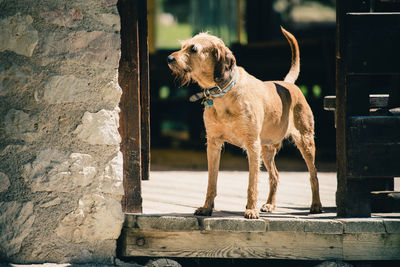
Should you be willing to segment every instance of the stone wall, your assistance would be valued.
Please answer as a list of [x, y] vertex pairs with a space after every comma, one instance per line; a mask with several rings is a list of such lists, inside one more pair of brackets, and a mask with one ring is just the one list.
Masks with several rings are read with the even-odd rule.
[[121, 89], [118, 84], [118, 66], [120, 55], [120, 21], [116, 5], [118, 0], [77, 0], [73, 1], [53, 0], [0, 0], [0, 243], [0, 260], [19, 262], [112, 262], [116, 252], [116, 240], [119, 236], [124, 218], [120, 202], [123, 193], [122, 180], [122, 156], [119, 145], [121, 139], [118, 130]]

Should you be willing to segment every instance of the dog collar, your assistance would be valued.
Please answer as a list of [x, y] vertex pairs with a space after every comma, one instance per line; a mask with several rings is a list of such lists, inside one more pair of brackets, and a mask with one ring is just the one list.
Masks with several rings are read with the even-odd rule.
[[200, 92], [191, 96], [189, 99], [190, 102], [194, 102], [200, 99], [204, 98], [202, 102], [202, 104], [206, 107], [210, 107], [214, 104], [212, 98], [218, 97], [222, 97], [224, 95], [236, 84], [237, 78], [237, 71], [236, 66], [231, 73], [228, 82], [221, 86], [217, 84], [216, 85], [215, 87], [204, 89], [203, 92]]

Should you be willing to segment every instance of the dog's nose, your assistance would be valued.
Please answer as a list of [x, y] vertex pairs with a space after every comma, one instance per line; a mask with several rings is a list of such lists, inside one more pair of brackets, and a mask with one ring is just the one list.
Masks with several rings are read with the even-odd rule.
[[169, 64], [175, 61], [175, 58], [171, 55], [170, 54], [167, 58], [167, 60], [168, 64]]

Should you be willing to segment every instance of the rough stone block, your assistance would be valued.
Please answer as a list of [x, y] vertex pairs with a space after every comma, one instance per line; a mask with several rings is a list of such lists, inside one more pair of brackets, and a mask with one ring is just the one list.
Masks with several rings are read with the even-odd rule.
[[117, 77], [114, 77], [113, 81], [110, 82], [105, 85], [100, 92], [102, 96], [102, 100], [110, 106], [113, 107], [119, 106], [118, 105], [120, 101], [120, 98], [122, 94], [122, 90], [119, 85], [117, 79]]
[[5, 131], [11, 139], [21, 139], [29, 143], [36, 139], [37, 133], [35, 129], [35, 124], [38, 120], [36, 116], [31, 116], [23, 111], [20, 110], [10, 109], [4, 118], [4, 126]]
[[86, 142], [90, 144], [111, 145], [117, 145], [121, 142], [121, 138], [118, 131], [119, 123], [119, 109], [117, 108], [111, 111], [103, 109], [96, 113], [85, 112], [85, 113], [82, 119], [82, 124], [78, 126], [74, 133], [81, 139]]
[[184, 231], [199, 230], [199, 225], [197, 219], [193, 217], [186, 217], [164, 216], [136, 216], [134, 224], [137, 228], [145, 230], [166, 230], [170, 231], [179, 230]]
[[69, 192], [80, 186], [86, 186], [93, 182], [93, 179], [97, 173], [96, 164], [91, 156], [87, 154], [61, 152], [53, 149], [45, 149], [40, 151], [34, 161], [24, 166], [24, 178], [34, 192], [39, 191]]
[[203, 220], [203, 224], [204, 230], [209, 231], [229, 231], [250, 232], [265, 232], [267, 227], [265, 221], [261, 219], [251, 220], [243, 218], [207, 218]]
[[342, 234], [343, 232], [343, 226], [342, 222], [334, 220], [321, 220], [317, 219], [315, 220], [306, 220], [304, 221], [305, 225], [305, 232], [320, 233], [338, 234]]
[[304, 232], [305, 230], [305, 224], [304, 220], [295, 219], [289, 218], [279, 218], [275, 219], [271, 218], [268, 218], [267, 221], [268, 227], [268, 231], [273, 231], [294, 232]]
[[382, 220], [356, 218], [358, 219], [342, 219], [343, 225], [344, 229], [344, 233], [366, 233], [370, 232], [377, 233], [385, 233], [385, 229], [384, 224]]
[[83, 242], [96, 242], [102, 240], [114, 239], [115, 240], [119, 237], [124, 219], [124, 214], [121, 207], [120, 201], [100, 194], [88, 194], [79, 200], [79, 205], [75, 211], [69, 214], [63, 219], [55, 230], [56, 234], [66, 240], [78, 243]]
[[10, 185], [10, 181], [8, 176], [5, 173], [1, 172], [0, 173], [0, 192], [8, 191], [6, 190], [8, 189]]
[[33, 19], [30, 15], [24, 16], [18, 13], [16, 15], [0, 20], [0, 52], [3, 51], [8, 50], [24, 56], [31, 57], [39, 39], [38, 37], [38, 33], [32, 26]]
[[0, 253], [9, 256], [13, 255], [19, 252], [22, 244], [24, 240], [29, 234], [32, 230], [32, 226], [35, 219], [35, 215], [33, 215], [33, 202], [22, 202], [13, 201], [9, 202], [0, 202]]
[[98, 16], [99, 21], [107, 25], [112, 27], [114, 30], [119, 31], [120, 29], [120, 18], [118, 15], [114, 14], [107, 13], [103, 13]]
[[61, 199], [56, 197], [52, 198], [46, 199], [43, 200], [41, 205], [40, 206], [40, 207], [45, 208], [51, 207], [52, 206], [59, 205], [61, 203]]
[[12, 135], [24, 133], [34, 130], [34, 126], [30, 119], [29, 114], [25, 113], [24, 111], [20, 110], [10, 109], [12, 110], [9, 110], [4, 119], [6, 133], [10, 135]]
[[54, 24], [63, 27], [74, 28], [78, 26], [78, 25], [81, 21], [83, 17], [83, 16], [82, 12], [78, 9], [73, 8], [69, 9], [64, 7], [60, 7], [59, 9], [53, 10], [45, 10], [40, 13], [40, 16], [45, 19], [48, 23]]
[[120, 196], [124, 195], [123, 180], [123, 162], [122, 153], [118, 152], [116, 156], [109, 162], [107, 164], [101, 177], [100, 182], [101, 192]]
[[55, 76], [51, 77], [44, 87], [43, 98], [46, 101], [50, 104], [64, 103], [73, 102], [86, 102], [89, 97], [89, 90], [88, 81], [84, 79], [79, 79], [70, 74], [66, 76]]
[[57, 62], [61, 59], [67, 61], [67, 64], [72, 63], [79, 65], [95, 66], [105, 68], [117, 68], [119, 63], [120, 53], [120, 35], [115, 33], [110, 33], [99, 31], [78, 31], [69, 33], [68, 36], [60, 33], [49, 34], [44, 41], [41, 49], [43, 56], [42, 65], [47, 65], [53, 62]]
[[32, 76], [32, 71], [30, 66], [26, 66], [20, 67], [13, 63], [9, 68], [5, 68], [2, 63], [0, 66], [0, 96], [5, 96], [9, 94], [15, 94], [19, 91], [24, 89], [29, 83]]
[[395, 233], [399, 234], [400, 232], [400, 219], [384, 219], [383, 222], [387, 233]]

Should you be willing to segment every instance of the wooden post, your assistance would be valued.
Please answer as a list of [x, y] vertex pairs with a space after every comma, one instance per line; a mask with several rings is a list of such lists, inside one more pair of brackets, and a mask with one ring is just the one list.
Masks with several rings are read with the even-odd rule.
[[149, 81], [149, 57], [148, 34], [147, 11], [147, 0], [138, 1], [138, 7], [139, 11], [138, 15], [139, 37], [140, 79], [140, 90], [141, 124], [141, 146], [142, 180], [148, 180], [150, 173], [150, 104]]
[[[121, 55], [119, 67], [119, 83], [122, 89], [122, 94], [120, 102], [120, 119], [121, 149], [123, 156], [123, 182], [125, 193], [122, 203], [124, 212], [129, 213], [142, 213], [141, 180], [143, 176], [142, 168], [144, 164], [146, 169], [145, 175], [148, 175], [148, 164], [143, 162], [149, 160], [149, 151], [148, 146], [149, 142], [148, 83], [148, 61], [147, 38], [147, 30], [141, 28], [147, 26], [146, 17], [147, 13], [146, 6], [146, 0], [139, 0], [135, 1], [125, 0], [119, 0], [117, 5], [121, 20]], [[144, 143], [146, 154], [141, 150]]]
[[369, 180], [364, 179], [352, 180], [348, 180], [347, 165], [347, 139], [348, 135], [347, 130], [347, 114], [348, 116], [347, 103], [346, 64], [346, 55], [345, 51], [346, 45], [346, 13], [349, 12], [353, 1], [343, 1], [337, 1], [336, 38], [336, 110], [335, 114], [336, 128], [336, 142], [337, 164], [337, 190], [336, 195], [337, 215], [340, 217], [369, 217], [371, 212], [369, 196]]

